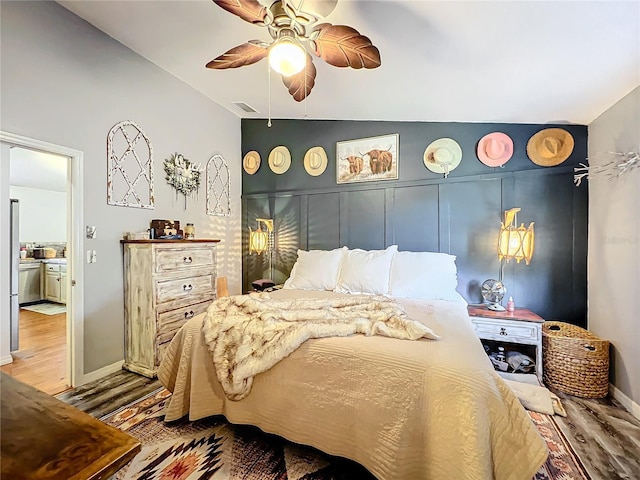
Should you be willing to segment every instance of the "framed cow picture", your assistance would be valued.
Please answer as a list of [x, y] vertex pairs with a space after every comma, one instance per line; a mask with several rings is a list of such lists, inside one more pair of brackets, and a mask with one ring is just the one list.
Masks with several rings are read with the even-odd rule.
[[399, 134], [390, 134], [381, 136], [337, 142], [336, 146], [337, 178], [337, 184], [398, 179], [398, 146]]

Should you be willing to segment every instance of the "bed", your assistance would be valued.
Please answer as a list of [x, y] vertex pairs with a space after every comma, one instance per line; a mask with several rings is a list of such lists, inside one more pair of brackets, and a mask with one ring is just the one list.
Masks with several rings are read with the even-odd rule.
[[[360, 335], [312, 339], [305, 342], [286, 358], [255, 377], [249, 394], [239, 402], [228, 399], [218, 379], [203, 332], [204, 314], [191, 319], [180, 330], [166, 351], [158, 372], [159, 380], [173, 393], [166, 407], [165, 420], [172, 421], [187, 415], [191, 420], [222, 414], [232, 423], [253, 425], [297, 443], [313, 446], [329, 454], [342, 456], [360, 463], [380, 480], [441, 479], [531, 479], [547, 456], [547, 447], [516, 397], [493, 369], [474, 331], [466, 310], [466, 302], [457, 294], [447, 299], [427, 298], [394, 298], [410, 318], [426, 325], [439, 335], [440, 339], [411, 341], [385, 337]], [[270, 294], [274, 299], [321, 298], [327, 299], [353, 294], [289, 288]]]

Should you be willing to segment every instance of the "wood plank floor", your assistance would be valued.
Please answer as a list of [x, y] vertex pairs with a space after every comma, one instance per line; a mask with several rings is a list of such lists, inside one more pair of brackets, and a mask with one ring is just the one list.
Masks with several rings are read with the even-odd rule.
[[[567, 419], [557, 416], [555, 418], [563, 432], [582, 461], [593, 480], [640, 479], [640, 421], [636, 419], [613, 399], [582, 399], [556, 392], [561, 398], [568, 415]], [[98, 381], [66, 392], [57, 397], [96, 417], [100, 417], [125, 405], [136, 399], [148, 394], [161, 386], [158, 380], [152, 380], [123, 370]]]
[[0, 367], [0, 371], [4, 372], [23, 382], [49, 394], [56, 394], [70, 388], [66, 382], [66, 313], [54, 315], [48, 315], [21, 309], [20, 314], [19, 343], [20, 349], [12, 354], [14, 362]]
[[593, 479], [613, 480], [624, 479], [640, 479], [640, 421], [634, 417], [612, 398], [598, 399], [584, 399], [564, 394], [559, 392], [555, 392], [561, 399], [567, 413], [567, 418], [555, 417], [560, 428], [575, 450]]

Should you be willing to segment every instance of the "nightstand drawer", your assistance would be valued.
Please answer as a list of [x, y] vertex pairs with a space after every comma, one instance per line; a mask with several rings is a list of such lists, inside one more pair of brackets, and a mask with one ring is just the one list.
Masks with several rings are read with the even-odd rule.
[[475, 330], [479, 338], [509, 341], [509, 339], [526, 340], [533, 342], [537, 341], [539, 336], [539, 328], [535, 325], [528, 325], [521, 322], [516, 324], [505, 322], [500, 322], [493, 320], [487, 320], [476, 318], [472, 318]]

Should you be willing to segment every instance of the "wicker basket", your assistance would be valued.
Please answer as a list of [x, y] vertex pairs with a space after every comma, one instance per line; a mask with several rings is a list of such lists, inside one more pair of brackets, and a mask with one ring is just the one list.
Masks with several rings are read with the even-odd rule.
[[546, 385], [571, 395], [586, 398], [599, 398], [606, 397], [608, 393], [609, 377], [609, 342], [599, 338], [583, 328], [563, 322], [547, 321], [542, 325], [543, 335], [543, 378]]

